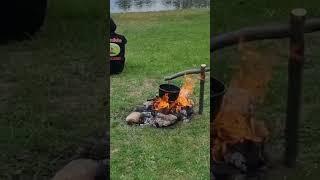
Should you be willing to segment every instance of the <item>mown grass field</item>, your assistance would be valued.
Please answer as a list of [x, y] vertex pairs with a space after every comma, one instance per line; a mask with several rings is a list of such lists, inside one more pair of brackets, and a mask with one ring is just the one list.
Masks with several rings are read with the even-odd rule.
[[[111, 77], [111, 94], [110, 98], [111, 126], [111, 179], [209, 179], [209, 80], [206, 86], [204, 115], [196, 115], [190, 123], [180, 123], [172, 128], [162, 129], [134, 126], [128, 126], [125, 122], [125, 118], [136, 106], [157, 95], [159, 85], [164, 82], [164, 77], [187, 69], [199, 67], [204, 63], [209, 66], [209, 10], [181, 10], [165, 12], [114, 14], [112, 16], [118, 25], [118, 33], [125, 35], [128, 41], [127, 48], [127, 60], [125, 69], [122, 74]], [[199, 86], [197, 82], [195, 90], [195, 99], [198, 103]], [[181, 85], [181, 78], [173, 82]]]
[[[319, 52], [320, 44], [320, 33], [314, 33], [306, 35], [306, 57], [309, 62], [305, 65], [303, 83], [304, 88], [303, 101], [303, 113], [302, 120], [300, 124], [300, 153], [298, 159], [298, 165], [296, 169], [287, 169], [276, 166], [276, 168], [270, 172], [270, 179], [278, 179], [297, 180], [304, 179], [315, 180], [320, 178], [319, 167], [320, 157], [319, 153], [320, 149], [320, 126], [319, 121], [320, 113], [320, 94], [319, 96], [320, 84], [319, 78], [320, 72], [320, 56]], [[317, 0], [303, 1], [274, 1], [266, 0], [256, 1], [250, 0], [244, 1], [240, 0], [236, 1], [228, 0], [226, 1], [217, 1], [213, 4], [211, 20], [212, 20], [211, 28], [214, 35], [242, 28], [247, 26], [262, 25], [267, 23], [280, 22], [288, 22], [290, 10], [296, 7], [305, 7], [308, 11], [308, 17], [315, 17], [320, 15], [319, 8], [320, 4]], [[286, 116], [287, 76], [288, 48], [289, 50], [288, 38], [281, 40], [274, 40], [258, 41], [251, 44], [257, 48], [257, 53], [267, 52], [265, 56], [276, 56], [276, 65], [273, 72], [273, 78], [270, 84], [266, 99], [264, 103], [260, 108], [258, 114], [259, 118], [266, 121], [271, 132], [271, 147], [270, 151], [274, 159], [279, 161], [276, 165], [281, 165], [284, 140], [284, 123]], [[236, 47], [232, 47], [216, 51], [213, 60], [214, 71], [212, 71], [212, 75], [222, 80], [227, 84], [232, 77], [232, 73], [237, 70], [237, 66], [240, 55]]]
[[0, 179], [50, 179], [54, 173], [68, 162], [85, 138], [96, 137], [104, 132], [107, 127], [107, 122], [105, 116], [106, 109], [103, 105], [106, 94], [106, 59], [105, 49], [107, 28], [105, 22], [107, 5], [97, 1], [61, 1], [49, 1], [48, 17], [42, 29], [31, 41], [14, 42], [4, 45], [0, 45], [0, 94]]

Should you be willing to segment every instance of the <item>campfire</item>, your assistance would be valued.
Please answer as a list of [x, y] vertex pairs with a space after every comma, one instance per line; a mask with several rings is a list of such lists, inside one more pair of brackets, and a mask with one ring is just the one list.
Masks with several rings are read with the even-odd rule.
[[251, 51], [246, 48], [242, 53], [242, 59], [239, 72], [234, 75], [230, 83], [228, 90], [225, 95], [223, 101], [220, 111], [214, 120], [213, 129], [212, 166], [212, 171], [217, 180], [229, 177], [233, 177], [238, 174], [244, 176], [253, 175], [257, 176], [266, 166], [266, 159], [264, 147], [269, 135], [269, 133], [263, 121], [256, 120], [255, 114], [257, 105], [263, 101], [264, 95], [267, 88], [267, 84], [271, 78], [271, 71], [272, 63], [259, 54], [255, 51]]
[[155, 127], [166, 127], [174, 124], [179, 121], [188, 122], [192, 117], [193, 113], [194, 101], [191, 99], [193, 92], [195, 81], [191, 76], [185, 76], [184, 82], [181, 88], [178, 87], [172, 84], [164, 84], [160, 85], [159, 92], [159, 96], [152, 99], [148, 100], [141, 106], [136, 107], [135, 111], [130, 114], [126, 119], [128, 124], [138, 124], [142, 126], [147, 125]]
[[193, 102], [190, 98], [191, 94], [192, 96], [194, 85], [194, 80], [190, 77], [185, 77], [185, 80], [183, 85], [176, 100], [172, 101], [169, 100], [169, 93], [165, 93], [165, 95], [161, 97], [157, 97], [153, 102], [153, 106], [155, 111], [162, 112], [175, 113], [179, 112], [184, 109], [191, 108], [192, 108], [194, 103]]

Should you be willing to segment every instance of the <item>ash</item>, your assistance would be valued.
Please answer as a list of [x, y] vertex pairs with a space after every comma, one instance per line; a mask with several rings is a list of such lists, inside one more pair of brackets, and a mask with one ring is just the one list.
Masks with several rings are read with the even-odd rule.
[[162, 127], [167, 127], [172, 125], [178, 122], [178, 121], [189, 122], [191, 119], [194, 112], [192, 107], [185, 107], [178, 111], [172, 112], [168, 110], [166, 110], [156, 111], [153, 107], [153, 100], [148, 100], [140, 106], [136, 107], [134, 111], [129, 115], [127, 116], [126, 121], [127, 123], [131, 125], [136, 124], [142, 126], [150, 126], [159, 128]]

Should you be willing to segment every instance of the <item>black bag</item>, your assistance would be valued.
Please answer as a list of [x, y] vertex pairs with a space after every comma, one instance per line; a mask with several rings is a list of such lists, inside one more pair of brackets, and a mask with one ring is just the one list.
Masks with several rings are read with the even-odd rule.
[[110, 19], [110, 74], [118, 74], [122, 72], [124, 68], [125, 62], [125, 45], [127, 42], [126, 38], [122, 35], [115, 33], [116, 27], [116, 26], [112, 19]]

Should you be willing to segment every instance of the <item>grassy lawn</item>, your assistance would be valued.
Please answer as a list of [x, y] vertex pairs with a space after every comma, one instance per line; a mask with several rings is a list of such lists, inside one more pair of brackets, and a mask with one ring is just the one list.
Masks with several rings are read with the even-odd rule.
[[[320, 40], [320, 33], [306, 34], [306, 47], [307, 59], [312, 62], [306, 65], [304, 72], [304, 79], [303, 112], [302, 121], [300, 124], [300, 152], [298, 160], [300, 165], [295, 169], [286, 169], [279, 167], [273, 170], [270, 174], [270, 179], [287, 179], [291, 180], [310, 179], [319, 179], [320, 175], [319, 171], [320, 153], [319, 155], [320, 148], [319, 144], [320, 140], [320, 125], [319, 121], [320, 113], [320, 94], [318, 93], [320, 89], [320, 82], [319, 78], [320, 72], [319, 50]], [[243, 27], [263, 24], [269, 22], [287, 22], [290, 10], [295, 7], [305, 7], [308, 11], [308, 17], [320, 16], [319, 6], [319, 2], [315, 0], [301, 2], [288, 0], [284, 1], [265, 0], [255, 1], [240, 1], [227, 0], [214, 2], [212, 12], [213, 12], [211, 28], [214, 35], [224, 32], [235, 30]], [[270, 151], [275, 160], [281, 160], [282, 156], [284, 139], [283, 135], [284, 123], [286, 116], [287, 78], [287, 64], [288, 58], [287, 54], [289, 46], [287, 38], [282, 40], [275, 40], [261, 41], [252, 43], [257, 49], [257, 53], [264, 52], [264, 56], [275, 56], [277, 63], [273, 70], [273, 78], [270, 84], [266, 99], [264, 103], [260, 108], [258, 115], [260, 119], [264, 119], [267, 123], [272, 133]], [[239, 57], [239, 53], [235, 47], [231, 47], [215, 52], [212, 75], [228, 83], [232, 76], [232, 72], [236, 70]]]
[[[68, 162], [84, 139], [90, 137], [95, 137], [102, 133], [108, 125], [104, 116], [105, 110], [103, 103], [106, 93], [106, 83], [105, 38], [106, 34], [105, 15], [101, 16], [104, 11], [100, 8], [104, 6], [100, 3], [92, 4], [80, 7], [81, 1], [69, 1], [66, 7], [63, 0], [58, 1], [50, 1], [48, 17], [42, 31], [35, 36], [32, 41], [15, 42], [0, 46], [0, 57], [1, 61], [0, 68], [0, 100], [0, 179], [49, 179], [59, 169]], [[67, 9], [72, 8], [72, 12]], [[100, 7], [99, 13], [96, 12]]]
[[[124, 72], [120, 75], [111, 77], [111, 147], [111, 179], [209, 179], [209, 83], [206, 83], [204, 115], [197, 115], [188, 123], [180, 123], [173, 128], [162, 129], [150, 128], [144, 128], [136, 126], [128, 126], [125, 122], [125, 118], [133, 109], [158, 93], [158, 86], [164, 82], [164, 77], [186, 69], [198, 67], [203, 63], [209, 64], [209, 10], [185, 10], [165, 12], [114, 14], [112, 16], [118, 25], [118, 32], [125, 35], [128, 40], [127, 51], [127, 60]], [[199, 90], [196, 84], [195, 97], [197, 102]], [[174, 83], [181, 84], [181, 79], [175, 81]]]

